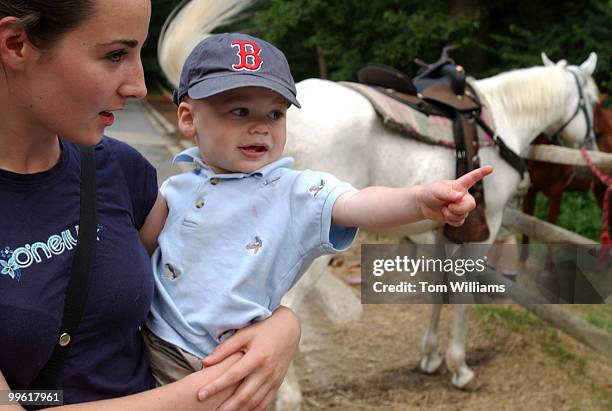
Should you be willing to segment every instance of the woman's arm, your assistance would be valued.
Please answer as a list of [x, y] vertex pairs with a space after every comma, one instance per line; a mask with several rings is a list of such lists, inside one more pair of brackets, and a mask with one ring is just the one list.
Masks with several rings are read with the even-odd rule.
[[214, 411], [235, 389], [237, 385], [227, 387], [216, 396], [210, 398], [205, 401], [199, 401], [197, 395], [198, 387], [218, 377], [240, 360], [242, 354], [236, 354], [219, 365], [219, 367], [212, 367], [194, 373], [176, 382], [157, 388], [132, 395], [113, 399], [80, 404], [76, 404], [63, 407], [53, 408], [53, 410], [64, 411], [75, 411], [79, 410], [88, 411], [162, 411], [166, 410], [195, 411]]
[[[2, 411], [24, 411], [24, 409], [19, 405], [3, 405], [0, 403], [1, 408], [2, 406]], [[10, 389], [1, 371], [0, 372], [0, 391], [8, 390]]]
[[[210, 397], [204, 401], [200, 401], [197, 396], [198, 388], [212, 381], [222, 375], [244, 356], [240, 353], [236, 353], [220, 363], [189, 375], [181, 380], [168, 385], [128, 396], [113, 399], [55, 407], [48, 410], [67, 411], [167, 411], [173, 410], [188, 411], [215, 411], [219, 405], [229, 397], [236, 388], [237, 384], [225, 388], [216, 395]], [[4, 411], [23, 411], [22, 407], [17, 405], [0, 408]], [[10, 389], [0, 371], [0, 390]]]
[[204, 365], [210, 366], [239, 351], [246, 353], [243, 358], [218, 378], [211, 382], [202, 386], [198, 394], [200, 398], [205, 399], [215, 395], [228, 387], [240, 382], [242, 383], [234, 393], [217, 411], [231, 411], [239, 409], [247, 409], [256, 411], [265, 410], [273, 401], [296, 351], [298, 347], [301, 331], [299, 319], [290, 309], [280, 306], [270, 318], [252, 325], [241, 330], [225, 342], [217, 347], [211, 355], [204, 360]]
[[[299, 320], [289, 308], [279, 307], [270, 318], [241, 330], [217, 348], [204, 362], [206, 366], [204, 370], [191, 374], [179, 381], [165, 386], [125, 397], [53, 408], [58, 411], [104, 411], [109, 410], [124, 411], [164, 411], [168, 410], [201, 411], [216, 410], [219, 404], [223, 403], [217, 411], [234, 411], [244, 409], [263, 411], [272, 403], [298, 346], [301, 332]], [[0, 371], [0, 390], [9, 388]], [[21, 406], [13, 406], [6, 411], [22, 411]]]

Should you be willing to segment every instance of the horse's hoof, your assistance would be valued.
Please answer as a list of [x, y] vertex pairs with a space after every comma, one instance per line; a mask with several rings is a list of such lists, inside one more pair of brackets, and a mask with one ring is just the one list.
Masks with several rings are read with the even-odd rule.
[[439, 368], [443, 362], [443, 358], [439, 354], [435, 353], [436, 354], [427, 355], [422, 358], [420, 365], [422, 371], [427, 374], [432, 374], [436, 372]]
[[458, 372], [453, 374], [451, 382], [456, 387], [460, 389], [469, 389], [469, 384], [474, 380], [475, 374], [472, 370], [466, 367], [461, 367]]

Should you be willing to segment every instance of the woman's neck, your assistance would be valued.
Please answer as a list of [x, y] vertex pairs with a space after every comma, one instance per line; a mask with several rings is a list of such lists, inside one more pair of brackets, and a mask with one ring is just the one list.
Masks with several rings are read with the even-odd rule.
[[61, 155], [61, 149], [58, 137], [51, 133], [45, 133], [28, 126], [33, 123], [14, 117], [1, 115], [0, 118], [0, 169], [21, 174], [29, 174], [47, 171], [57, 164]]

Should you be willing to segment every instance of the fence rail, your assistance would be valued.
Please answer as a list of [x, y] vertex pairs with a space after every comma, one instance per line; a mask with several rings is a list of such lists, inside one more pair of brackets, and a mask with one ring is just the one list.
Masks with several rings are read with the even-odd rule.
[[[587, 164], [579, 150], [561, 146], [536, 144], [538, 145], [532, 145], [526, 156], [528, 159], [564, 165], [587, 166]], [[596, 166], [605, 172], [612, 170], [612, 154], [598, 151], [588, 151], [589, 156]]]

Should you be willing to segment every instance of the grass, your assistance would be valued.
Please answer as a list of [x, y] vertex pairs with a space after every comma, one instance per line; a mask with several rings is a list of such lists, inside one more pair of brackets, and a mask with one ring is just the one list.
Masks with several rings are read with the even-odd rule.
[[[599, 242], [601, 231], [601, 211], [598, 207], [593, 193], [590, 191], [586, 193], [576, 192], [565, 192], [562, 197], [560, 214], [556, 224], [562, 227], [598, 242]], [[536, 198], [535, 216], [546, 221], [547, 221], [548, 205], [548, 200], [540, 191]]]
[[571, 311], [582, 317], [591, 324], [612, 334], [612, 305], [606, 304], [594, 304], [592, 305], [574, 305], [568, 306]]
[[[521, 334], [528, 338], [530, 336], [538, 342], [543, 353], [558, 367], [568, 372], [572, 382], [588, 387], [590, 393], [603, 402], [612, 410], [612, 394], [608, 388], [602, 386], [601, 383], [587, 373], [586, 367], [591, 359], [590, 355], [578, 354], [565, 348], [559, 336], [559, 331], [525, 309], [492, 305], [476, 305], [475, 310], [485, 321], [485, 331], [494, 333], [495, 325], [501, 325]], [[590, 323], [612, 332], [612, 307], [607, 305], [577, 305], [572, 307], [573, 311], [579, 311]]]
[[544, 322], [537, 317], [526, 310], [518, 310], [503, 306], [487, 305], [477, 305], [473, 307], [478, 313], [489, 322], [493, 322], [502, 324], [515, 332], [520, 332], [527, 328], [533, 327], [538, 328], [547, 326]]

